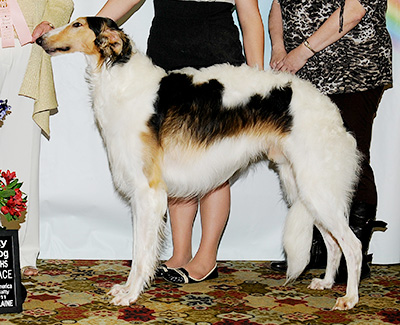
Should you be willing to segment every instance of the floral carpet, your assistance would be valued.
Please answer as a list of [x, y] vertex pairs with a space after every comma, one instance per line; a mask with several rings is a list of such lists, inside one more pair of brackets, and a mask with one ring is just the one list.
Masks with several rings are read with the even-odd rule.
[[0, 314], [0, 324], [88, 324], [92, 325], [111, 324], [195, 324], [199, 325], [212, 324], [376, 324], [400, 324], [400, 265], [384, 266], [372, 266], [372, 278], [361, 281], [360, 290], [360, 303], [351, 311], [331, 311], [337, 297], [344, 295], [345, 285], [335, 285], [332, 290], [316, 291], [306, 288], [312, 278], [321, 274], [321, 270], [308, 271], [292, 284], [284, 286], [284, 275], [271, 270], [268, 262], [239, 261], [219, 262], [219, 278], [197, 284], [176, 285], [168, 283], [160, 279], [155, 280], [137, 302], [128, 307], [109, 305], [110, 297], [106, 294], [113, 284], [124, 282], [129, 272], [130, 266], [129, 261], [41, 260], [38, 265], [40, 274], [36, 277], [22, 279], [28, 292], [28, 296], [23, 306], [23, 312], [19, 314]]

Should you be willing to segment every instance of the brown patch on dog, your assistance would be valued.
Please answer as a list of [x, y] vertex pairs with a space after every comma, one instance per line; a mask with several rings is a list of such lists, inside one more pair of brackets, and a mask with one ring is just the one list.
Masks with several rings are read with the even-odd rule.
[[144, 161], [143, 171], [148, 180], [149, 187], [156, 189], [160, 187], [166, 190], [166, 186], [162, 177], [161, 163], [163, 155], [162, 149], [159, 145], [157, 140], [151, 133], [147, 133], [143, 132], [141, 135], [141, 139], [143, 142], [143, 163]]
[[[225, 120], [220, 120], [218, 129], [220, 130], [217, 135], [207, 134], [203, 132], [201, 137], [196, 135], [196, 129], [198, 121], [202, 118], [200, 113], [194, 121], [177, 116], [169, 115], [165, 119], [159, 134], [160, 140], [160, 144], [162, 148], [170, 148], [178, 146], [185, 151], [201, 151], [224, 139], [233, 138], [246, 137], [258, 142], [263, 143], [266, 155], [272, 147], [276, 149], [281, 147], [280, 142], [291, 132], [285, 128], [284, 122], [271, 119], [264, 121], [255, 120], [249, 124], [250, 119], [245, 123], [240, 119], [233, 119], [229, 121]], [[231, 115], [235, 114], [233, 110]]]

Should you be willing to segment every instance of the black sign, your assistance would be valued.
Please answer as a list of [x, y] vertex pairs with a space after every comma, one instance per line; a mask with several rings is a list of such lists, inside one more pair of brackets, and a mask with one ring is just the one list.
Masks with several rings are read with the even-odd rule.
[[22, 310], [22, 304], [24, 299], [22, 296], [22, 289], [19, 256], [18, 230], [8, 230], [0, 229], [0, 313], [20, 313]]

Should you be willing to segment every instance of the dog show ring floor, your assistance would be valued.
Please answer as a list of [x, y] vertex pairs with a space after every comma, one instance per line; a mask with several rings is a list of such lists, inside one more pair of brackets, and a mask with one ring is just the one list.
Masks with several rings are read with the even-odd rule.
[[315, 291], [307, 288], [312, 278], [320, 276], [324, 270], [311, 270], [304, 273], [294, 283], [284, 286], [285, 275], [270, 269], [270, 262], [260, 261], [222, 261], [218, 262], [219, 278], [195, 284], [172, 284], [157, 278], [152, 284], [140, 297], [136, 303], [128, 307], [110, 305], [111, 296], [106, 294], [115, 283], [123, 283], [127, 278], [130, 268], [130, 261], [68, 260], [38, 260], [39, 276], [22, 279], [28, 294], [20, 314], [0, 314], [0, 324], [45, 324], [49, 325], [80, 324], [95, 325], [108, 324], [112, 325], [137, 324], [195, 324], [199, 325], [214, 324], [251, 324], [400, 324], [400, 265], [372, 265], [372, 277], [362, 281], [359, 289], [360, 301], [353, 309], [346, 311], [331, 310], [337, 298], [345, 294], [346, 285], [334, 285], [331, 290]]

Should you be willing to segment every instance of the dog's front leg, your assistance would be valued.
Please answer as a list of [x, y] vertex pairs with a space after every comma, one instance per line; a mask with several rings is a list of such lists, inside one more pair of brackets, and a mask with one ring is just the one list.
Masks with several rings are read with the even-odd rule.
[[111, 302], [116, 305], [129, 305], [137, 300], [139, 296], [153, 278], [159, 255], [159, 251], [161, 246], [163, 228], [164, 226], [164, 217], [167, 207], [167, 195], [165, 191], [161, 189], [154, 189], [149, 187], [145, 187], [137, 190], [131, 203], [133, 218], [133, 257], [131, 270], [127, 281], [125, 285], [115, 285], [109, 293], [115, 296]]

